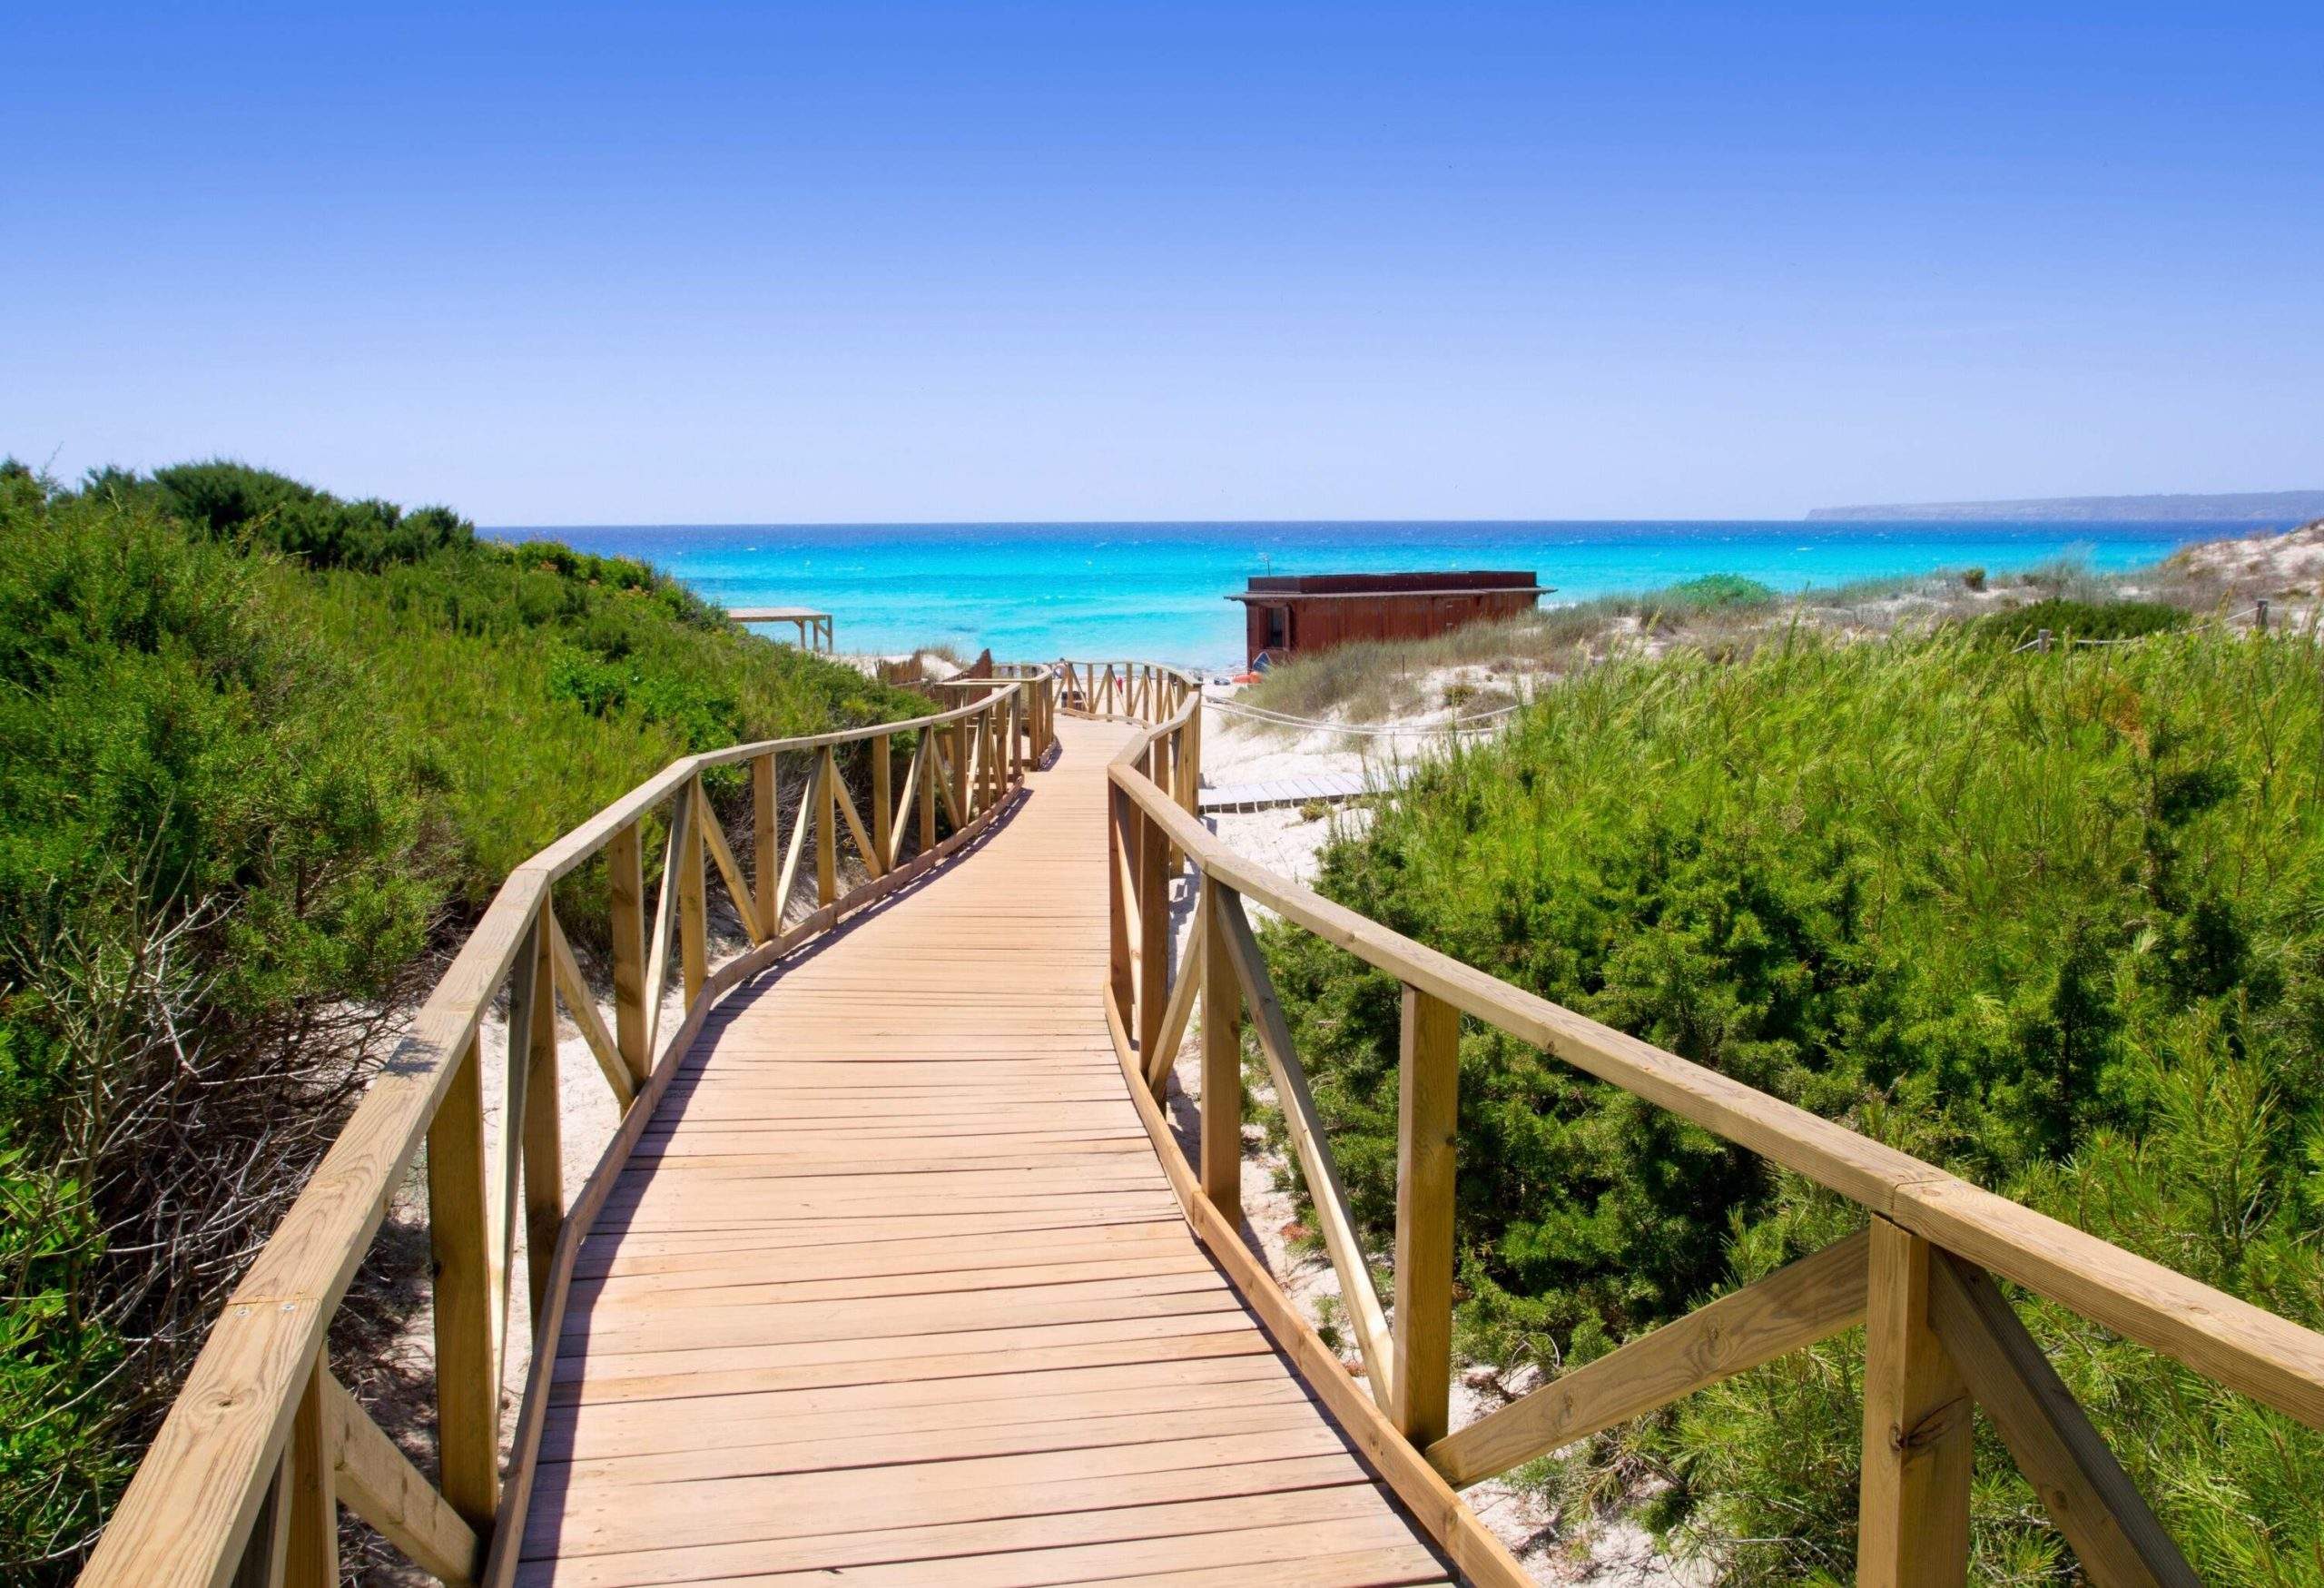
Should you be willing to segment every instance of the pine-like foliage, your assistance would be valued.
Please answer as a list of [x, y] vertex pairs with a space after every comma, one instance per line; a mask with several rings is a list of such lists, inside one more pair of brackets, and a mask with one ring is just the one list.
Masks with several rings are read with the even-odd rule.
[[[2324, 654], [2313, 641], [2162, 634], [2131, 646], [2013, 656], [1959, 634], [1856, 646], [1801, 635], [1730, 664], [1684, 656], [1597, 668], [1549, 695], [1501, 742], [1433, 769], [1322, 864], [1325, 893], [1487, 971], [1921, 1156], [2312, 1327], [2324, 1314]], [[1855, 1228], [1862, 1213], [1712, 1136], [1471, 1022], [1463, 1040], [1458, 1228], [1463, 1346], [1485, 1360], [1572, 1366]], [[1852, 1571], [1860, 1333], [1688, 1400], [1534, 1477], [1574, 1494], [1608, 1492], [1589, 1472], [1665, 1479], [1652, 1514], [1678, 1541], [1707, 1548], [1733, 1582], [1846, 1581]], [[2250, 1584], [2324, 1582], [2324, 1440], [2043, 1303], [2025, 1315], [2208, 1581]], [[1393, 1214], [1396, 987], [1312, 936], [1277, 927], [1267, 945], [1360, 1215], [1384, 1246]], [[2072, 1560], [1991, 1437], [1981, 1452], [1976, 1535], [1981, 1581], [2051, 1579]]]

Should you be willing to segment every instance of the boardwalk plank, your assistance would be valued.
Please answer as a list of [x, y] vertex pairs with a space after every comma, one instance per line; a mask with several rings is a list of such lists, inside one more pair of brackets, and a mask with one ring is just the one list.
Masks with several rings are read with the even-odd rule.
[[639, 1588], [659, 1583], [1027, 1588], [1083, 1581], [1390, 1586], [1446, 1581], [1444, 1563], [1371, 1475], [1189, 1233], [1123, 1082], [1096, 992], [1106, 972], [1102, 766], [1124, 729], [1068, 721], [1064, 755], [975, 855], [853, 922], [707, 1020], [580, 1251], [557, 1349], [518, 1579], [527, 1588]]

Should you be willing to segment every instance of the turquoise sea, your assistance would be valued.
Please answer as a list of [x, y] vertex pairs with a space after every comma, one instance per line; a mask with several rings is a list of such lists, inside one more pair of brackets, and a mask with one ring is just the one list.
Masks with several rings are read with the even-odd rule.
[[2069, 556], [2107, 572], [2149, 564], [2193, 541], [2253, 531], [2258, 526], [2184, 523], [1458, 522], [1174, 523], [504, 528], [487, 531], [499, 538], [554, 538], [591, 552], [645, 557], [721, 605], [802, 605], [832, 612], [839, 649], [893, 653], [940, 641], [970, 653], [988, 645], [1001, 658], [1133, 656], [1207, 667], [1241, 663], [1242, 608], [1223, 598], [1255, 573], [1530, 568], [1564, 601], [1659, 587], [1714, 572], [1744, 575], [1787, 593], [1813, 585], [1981, 566], [1998, 576]]

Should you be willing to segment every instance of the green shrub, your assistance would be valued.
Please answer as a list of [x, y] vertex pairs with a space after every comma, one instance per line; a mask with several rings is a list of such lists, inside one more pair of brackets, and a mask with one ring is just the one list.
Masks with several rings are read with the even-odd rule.
[[1697, 611], [1711, 611], [1770, 605], [1777, 600], [1777, 594], [1770, 587], [1748, 577], [1730, 574], [1710, 574], [1672, 585], [1655, 597], [1667, 607]]
[[[434, 506], [409, 511], [375, 498], [350, 503], [278, 474], [224, 459], [159, 469], [149, 482], [163, 510], [191, 527], [246, 549], [279, 550], [316, 567], [347, 567], [369, 570], [420, 559], [474, 541], [474, 528], [447, 508]], [[143, 483], [116, 473], [100, 478], [104, 484], [133, 488]]]
[[2093, 602], [2058, 597], [1976, 618], [1973, 631], [1988, 643], [2010, 650], [2037, 638], [2044, 628], [2058, 639], [2119, 640], [2178, 630], [2187, 625], [2190, 616], [2183, 609], [2156, 602], [2131, 600]]
[[[1592, 669], [1531, 708], [1504, 741], [1431, 767], [1360, 836], [1324, 852], [1321, 891], [1481, 968], [2044, 1208], [2311, 1327], [2324, 1322], [2324, 1261], [2314, 1236], [2324, 1185], [2324, 690], [2312, 647], [2194, 635], [2074, 654], [2034, 670], [1959, 635], [1856, 646], [1794, 636], [1728, 666], [1688, 656]], [[1861, 1211], [1777, 1175], [1752, 1155], [1486, 1030], [1464, 1033], [1458, 1218], [1463, 1346], [1491, 1360], [1577, 1363], [1848, 1230]], [[1654, 1520], [1721, 1550], [1732, 1581], [1845, 1580], [1852, 1564], [1858, 1343], [1847, 1340], [1739, 1379], [1593, 1446], [1590, 1459], [1641, 1463], [1673, 1480]], [[2028, 1317], [2210, 1581], [2318, 1582], [2324, 1518], [2292, 1497], [2324, 1467], [2324, 1441], [2045, 1306]], [[1383, 1241], [1393, 1220], [1397, 988], [1313, 936], [1277, 927], [1266, 942], [1360, 1218]], [[1996, 1447], [1981, 1450], [1977, 1544], [1988, 1575], [2056, 1565], [2063, 1547]]]
[[[544, 543], [485, 543], [449, 511], [350, 502], [243, 466], [211, 462], [140, 477], [110, 470], [62, 492], [15, 465], [0, 467], [0, 1573], [12, 1582], [64, 1582], [133, 1464], [223, 1297], [317, 1159], [368, 1074], [376, 1038], [426, 979], [428, 943], [448, 942], [512, 867], [678, 755], [721, 745], [920, 715], [927, 704], [831, 661], [760, 642], [645, 565]], [[559, 883], [559, 916], [584, 942], [601, 933], [605, 883], [592, 866]], [[740, 794], [731, 773], [712, 782], [714, 797]]]
[[256, 568], [222, 547], [190, 538], [147, 498], [58, 498], [17, 469], [0, 478], [0, 1558], [28, 1579], [62, 1573], [121, 1484], [187, 1352], [252, 1242], [299, 1182], [350, 1081], [362, 1001], [383, 1006], [402, 989], [439, 897], [400, 756], [374, 732], [375, 704], [362, 677], [269, 609]]

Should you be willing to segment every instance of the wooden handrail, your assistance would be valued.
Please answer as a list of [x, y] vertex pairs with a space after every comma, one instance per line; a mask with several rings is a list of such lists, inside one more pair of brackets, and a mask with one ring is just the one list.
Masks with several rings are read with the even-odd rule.
[[[79, 1581], [89, 1588], [222, 1585], [252, 1566], [259, 1580], [316, 1588], [336, 1581], [336, 1504], [350, 1504], [425, 1568], [450, 1582], [505, 1583], [513, 1572], [550, 1361], [537, 1354], [504, 1490], [498, 1455], [508, 1252], [517, 1219], [526, 1224], [536, 1339], [555, 1336], [575, 1248], [712, 1003], [743, 980], [902, 886], [981, 834], [1053, 738], [1056, 668], [1018, 668], [978, 701], [906, 721], [728, 747], [675, 761], [512, 871], [222, 1311]], [[328, 1327], [424, 1139], [429, 1147], [427, 1179], [435, 1281], [440, 1484], [430, 1489], [330, 1377], [322, 1358]], [[559, 999], [572, 1012], [625, 1112], [623, 1127], [573, 1207], [563, 1206], [554, 1020]], [[606, 1031], [556, 920], [555, 883], [602, 851], [611, 872], [616, 1021]], [[859, 744], [881, 758], [901, 733], [919, 735], [919, 852], [899, 864], [915, 783], [894, 810], [887, 766], [873, 766], [876, 842], [836, 775], [834, 751]], [[511, 987], [507, 1108], [502, 1123], [503, 1203], [490, 1207], [478, 1035], [485, 1012], [504, 985]], [[751, 762], [756, 878], [747, 879], [714, 822], [699, 780], [706, 769]], [[774, 873], [776, 758], [804, 755], [819, 770], [796, 817], [791, 860]], [[704, 884], [714, 869], [753, 945], [718, 968], [708, 965]], [[642, 822], [667, 805], [670, 844], [662, 896], [649, 930], [640, 873]], [[817, 827], [822, 874], [815, 910], [785, 929], [800, 838]], [[940, 736], [954, 739], [959, 787], [945, 786], [951, 833], [940, 837], [931, 787]], [[675, 931], [686, 1011], [674, 1031], [656, 1031]], [[869, 879], [841, 893], [832, 863], [842, 821]], [[971, 784], [960, 748], [973, 743], [979, 774]]]
[[[1275, 1288], [1238, 1238], [1239, 1055], [1223, 1051], [1248, 1003], [1340, 1280], [1382, 1422], [1436, 1479], [1470, 1484], [1859, 1321], [1868, 1321], [1860, 1583], [1958, 1583], [1966, 1571], [1968, 1406], [1984, 1405], [2097, 1582], [2190, 1583], [2195, 1580], [1987, 1277], [2002, 1276], [2305, 1424], [2324, 1429], [2324, 1336], [1830, 1121], [1503, 981], [1396, 932], [1226, 847], [1192, 813], [1199, 765], [1200, 686], [1174, 668], [1060, 662], [1059, 710], [1141, 725], [1109, 764], [1114, 973], [1100, 991], [1127, 1077], [1196, 1231], [1242, 1282]], [[1450, 1364], [1451, 1137], [1458, 1020], [1472, 1017], [1846, 1197], [1868, 1210], [1870, 1231], [1692, 1314], [1448, 1435], [1441, 1399]], [[1246, 898], [1400, 980], [1406, 1002], [1399, 1095], [1396, 1312], [1384, 1326], [1365, 1258], [1344, 1228], [1344, 1201], [1241, 908]], [[1204, 1004], [1199, 1178], [1186, 1168], [1158, 1103], [1195, 1001]], [[1472, 1518], [1402, 1463], [1383, 1463], [1383, 1473], [1479, 1579], [1502, 1579]], [[1129, 861], [1159, 847], [1185, 859], [1200, 922], [1174, 967], [1157, 966], [1146, 924], [1167, 914], [1177, 866], [1157, 878]], [[1258, 1310], [1297, 1358], [1324, 1349], [1280, 1294]]]

